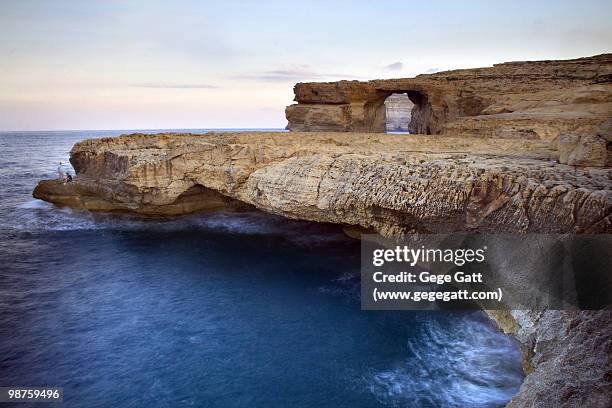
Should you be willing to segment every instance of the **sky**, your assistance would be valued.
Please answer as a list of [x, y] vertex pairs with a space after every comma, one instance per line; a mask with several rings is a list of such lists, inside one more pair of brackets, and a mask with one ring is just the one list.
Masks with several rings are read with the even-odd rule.
[[284, 108], [293, 102], [293, 85], [297, 82], [408, 77], [448, 69], [488, 66], [505, 61], [573, 58], [612, 52], [612, 1], [435, 1], [354, 1], [276, 1], [188, 0], [62, 1], [0, 0], [0, 130], [160, 129], [165, 128], [280, 128], [285, 126]]

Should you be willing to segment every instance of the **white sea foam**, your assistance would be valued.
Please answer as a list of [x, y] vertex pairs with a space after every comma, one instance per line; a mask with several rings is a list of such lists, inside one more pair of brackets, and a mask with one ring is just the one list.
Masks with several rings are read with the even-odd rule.
[[21, 231], [33, 231], [108, 230], [137, 231], [144, 230], [178, 231], [188, 229], [199, 229], [232, 234], [257, 235], [272, 235], [281, 236], [297, 244], [312, 245], [323, 245], [330, 242], [348, 239], [339, 229], [333, 229], [313, 223], [292, 220], [260, 212], [231, 213], [223, 212], [195, 214], [159, 219], [150, 219], [140, 216], [128, 214], [117, 214], [95, 213], [83, 210], [75, 210], [68, 208], [61, 208], [40, 200], [30, 200], [17, 206], [6, 227]]
[[439, 320], [432, 319], [419, 326], [420, 332], [406, 345], [409, 356], [400, 366], [372, 374], [366, 378], [367, 387], [381, 403], [392, 406], [411, 407], [487, 407], [504, 406], [507, 402], [518, 390], [522, 381], [522, 374], [516, 364], [520, 357], [518, 349], [511, 339], [501, 335], [485, 319], [475, 319], [466, 315], [453, 322], [453, 328], [443, 327]]
[[17, 206], [17, 208], [26, 209], [47, 209], [53, 206], [51, 204], [41, 200], [33, 199], [21, 204]]

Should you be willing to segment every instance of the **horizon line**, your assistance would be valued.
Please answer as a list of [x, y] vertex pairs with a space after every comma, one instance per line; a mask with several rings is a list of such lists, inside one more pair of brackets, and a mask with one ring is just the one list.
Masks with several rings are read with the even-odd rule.
[[67, 132], [90, 131], [145, 131], [168, 130], [286, 130], [286, 127], [191, 127], [187, 128], [126, 128], [104, 129], [36, 129], [30, 130], [8, 129], [9, 130], [0, 129], [0, 133], [17, 132]]

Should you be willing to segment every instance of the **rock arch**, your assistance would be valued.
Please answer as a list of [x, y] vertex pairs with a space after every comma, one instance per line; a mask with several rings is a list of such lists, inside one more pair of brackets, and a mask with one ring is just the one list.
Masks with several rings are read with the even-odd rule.
[[441, 133], [449, 111], [444, 98], [440, 98], [435, 89], [429, 89], [410, 82], [388, 84], [386, 80], [379, 83], [372, 81], [367, 83], [355, 81], [342, 81], [335, 83], [299, 83], [294, 88], [296, 104], [286, 107], [286, 116], [289, 122], [287, 128], [294, 131], [333, 131], [386, 133], [386, 116], [385, 101], [390, 95], [405, 93], [414, 105], [411, 112], [411, 120], [409, 126], [409, 133], [430, 134], [437, 134]]
[[409, 133], [471, 137], [554, 140], [560, 135], [566, 133], [585, 135], [594, 135], [601, 124], [609, 119], [612, 63], [612, 53], [572, 60], [499, 63], [491, 67], [454, 70], [419, 75], [413, 78], [386, 79], [382, 80], [297, 83], [294, 88], [296, 103], [285, 108], [289, 130], [301, 131], [384, 132], [384, 98], [395, 92], [407, 92], [414, 105]]
[[395, 89], [391, 90], [377, 91], [374, 96], [366, 101], [364, 105], [364, 130], [367, 132], [378, 132], [382, 133], [386, 132], [386, 109], [385, 102], [390, 95], [397, 94], [407, 94], [409, 99], [414, 105], [411, 112], [411, 117], [408, 129], [410, 133], [427, 134], [436, 134], [440, 132], [441, 126], [436, 122], [440, 119], [435, 116], [427, 94], [419, 90], [407, 89]]

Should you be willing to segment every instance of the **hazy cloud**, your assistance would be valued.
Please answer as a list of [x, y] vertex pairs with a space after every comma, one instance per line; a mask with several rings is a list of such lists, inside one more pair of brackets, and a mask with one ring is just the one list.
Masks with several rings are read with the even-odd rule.
[[399, 71], [403, 69], [403, 63], [398, 61], [399, 62], [395, 62], [386, 66], [385, 67], [386, 70], [393, 71]]
[[136, 84], [132, 85], [133, 87], [146, 88], [171, 89], [216, 89], [219, 87], [213, 85], [205, 84], [201, 84], [181, 83], [177, 84], [163, 83], [146, 83], [142, 84]]
[[430, 68], [426, 70], [426, 74], [427, 73], [429, 74], [438, 72], [442, 71], [442, 69], [437, 67], [433, 67], [435, 68]]
[[240, 75], [232, 77], [232, 79], [246, 79], [263, 81], [268, 82], [292, 82], [308, 80], [335, 79], [353, 79], [358, 78], [353, 75], [333, 73], [320, 73], [310, 69], [308, 66], [301, 66], [296, 68], [282, 69], [266, 71], [250, 75]]

